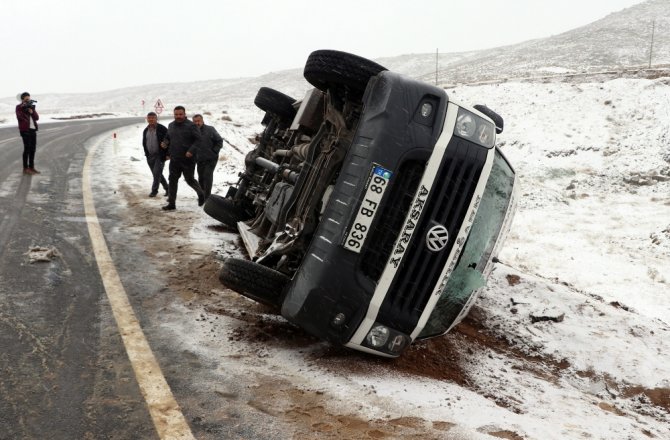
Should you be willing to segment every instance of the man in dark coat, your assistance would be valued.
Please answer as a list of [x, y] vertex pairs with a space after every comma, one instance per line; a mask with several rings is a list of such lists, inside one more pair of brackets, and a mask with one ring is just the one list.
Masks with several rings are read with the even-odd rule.
[[204, 124], [204, 120], [202, 115], [198, 114], [193, 117], [193, 122], [199, 129], [201, 136], [201, 142], [197, 157], [197, 164], [198, 182], [203, 189], [206, 198], [210, 196], [213, 183], [213, 175], [219, 156], [219, 152], [222, 148], [223, 140], [215, 128]]
[[158, 118], [156, 112], [149, 112], [146, 117], [148, 125], [143, 132], [142, 143], [146, 159], [149, 167], [152, 173], [153, 179], [151, 190], [149, 197], [155, 197], [158, 193], [159, 183], [164, 188], [166, 197], [168, 194], [168, 185], [163, 173], [164, 166], [167, 155], [167, 148], [162, 148], [161, 144], [164, 140], [167, 133], [167, 128], [163, 125], [157, 122]]
[[24, 144], [23, 159], [23, 173], [31, 175], [41, 173], [34, 168], [34, 160], [36, 149], [36, 133], [38, 129], [38, 124], [39, 116], [35, 108], [34, 102], [28, 92], [25, 92], [20, 95], [21, 103], [16, 106], [16, 115], [18, 122], [18, 127]]
[[168, 157], [170, 161], [169, 169], [168, 204], [162, 207], [163, 210], [172, 210], [176, 209], [176, 199], [179, 179], [183, 175], [186, 183], [194, 189], [198, 196], [198, 202], [199, 206], [203, 206], [205, 199], [204, 192], [194, 177], [195, 171], [195, 162], [201, 139], [200, 133], [196, 126], [191, 121], [186, 118], [185, 108], [181, 106], [174, 107], [174, 121], [169, 124], [167, 133], [161, 147], [168, 148]]

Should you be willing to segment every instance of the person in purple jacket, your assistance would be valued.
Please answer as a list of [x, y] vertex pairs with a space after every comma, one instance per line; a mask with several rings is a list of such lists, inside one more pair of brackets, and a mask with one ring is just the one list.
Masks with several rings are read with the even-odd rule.
[[39, 116], [35, 108], [35, 103], [28, 92], [24, 92], [20, 95], [21, 103], [16, 106], [16, 115], [18, 122], [19, 131], [23, 141], [24, 146], [23, 159], [23, 173], [31, 175], [41, 173], [34, 168], [34, 160], [36, 149], [36, 135], [38, 128], [38, 124]]

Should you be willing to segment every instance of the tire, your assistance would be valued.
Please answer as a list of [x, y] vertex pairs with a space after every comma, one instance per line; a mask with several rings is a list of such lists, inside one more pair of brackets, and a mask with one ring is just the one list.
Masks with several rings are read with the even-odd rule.
[[237, 222], [244, 221], [251, 219], [252, 215], [236, 204], [229, 198], [225, 198], [217, 195], [210, 195], [207, 199], [203, 207], [204, 212], [229, 227], [237, 230]]
[[311, 53], [308, 58], [304, 70], [304, 77], [311, 84], [323, 92], [332, 87], [339, 88], [343, 86], [356, 95], [362, 95], [370, 78], [388, 69], [372, 61], [349, 53], [331, 50], [319, 50]]
[[219, 279], [222, 284], [234, 290], [243, 295], [260, 303], [275, 307], [281, 306], [281, 298], [284, 288], [290, 280], [286, 275], [267, 267], [245, 259], [233, 258], [226, 258], [219, 273]]
[[292, 121], [297, 111], [294, 109], [293, 104], [296, 100], [291, 97], [271, 88], [265, 87], [261, 87], [257, 93], [254, 103], [258, 108], [267, 112], [273, 113], [285, 120]]

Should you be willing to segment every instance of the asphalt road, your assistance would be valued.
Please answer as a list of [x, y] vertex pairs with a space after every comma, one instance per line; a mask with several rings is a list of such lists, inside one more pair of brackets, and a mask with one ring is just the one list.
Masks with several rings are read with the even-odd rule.
[[[22, 141], [16, 127], [0, 128], [0, 316], [0, 440], [29, 439], [158, 439], [164, 427], [154, 416], [172, 411], [144, 396], [140, 387], [148, 385], [127, 353], [120, 333], [127, 337], [128, 328], [119, 328], [114, 316], [116, 312], [101, 276], [94, 252], [100, 241], [91, 242], [84, 200], [92, 194], [97, 218], [114, 266], [134, 314], [187, 424], [185, 436], [163, 435], [167, 438], [196, 438], [205, 440], [223, 438], [260, 439], [289, 438], [292, 427], [257, 406], [256, 387], [250, 387], [245, 372], [230, 373], [215, 360], [202, 358], [174, 340], [174, 329], [184, 328], [186, 341], [202, 338], [203, 330], [193, 332], [199, 318], [195, 311], [185, 312], [181, 299], [174, 308], [174, 298], [181, 298], [169, 285], [163, 262], [151, 255], [136, 234], [126, 228], [132, 215], [125, 196], [117, 191], [127, 177], [123, 172], [128, 160], [143, 160], [141, 146], [132, 158], [118, 154], [115, 141], [97, 142], [103, 133], [111, 139], [111, 132], [123, 126], [144, 124], [140, 118], [78, 121], [41, 125], [38, 133], [35, 166], [42, 174], [31, 176], [22, 174]], [[58, 255], [50, 261], [30, 263], [30, 249], [37, 247], [54, 249]], [[89, 159], [90, 193], [83, 188], [83, 171], [88, 153], [94, 143], [99, 146]], [[164, 201], [154, 199], [156, 215], [164, 215], [159, 207]], [[160, 218], [170, 223], [175, 221], [169, 216]]]
[[[125, 125], [140, 122], [138, 118], [72, 122], [40, 125], [35, 166], [42, 174], [35, 176], [22, 175], [22, 142], [16, 127], [0, 128], [0, 303], [0, 439], [40, 438], [63, 439], [137, 438], [147, 439], [156, 438], [156, 432], [107, 304], [104, 290], [92, 251], [84, 215], [81, 179], [87, 141], [93, 137]], [[28, 251], [35, 246], [55, 249], [60, 255], [49, 262], [30, 264]]]

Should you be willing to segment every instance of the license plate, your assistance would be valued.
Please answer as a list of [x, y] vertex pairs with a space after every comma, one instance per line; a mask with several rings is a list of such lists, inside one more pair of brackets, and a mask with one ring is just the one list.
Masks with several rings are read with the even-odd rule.
[[374, 163], [368, 180], [365, 194], [360, 206], [356, 217], [343, 244], [345, 248], [358, 253], [360, 252], [370, 229], [371, 225], [392, 174], [391, 172]]

